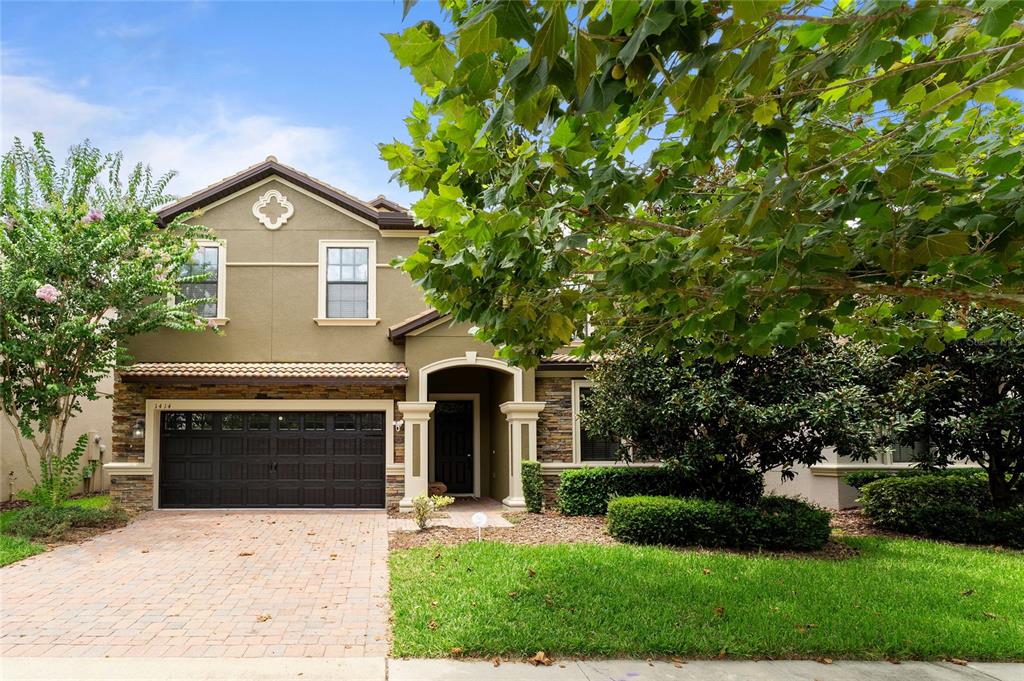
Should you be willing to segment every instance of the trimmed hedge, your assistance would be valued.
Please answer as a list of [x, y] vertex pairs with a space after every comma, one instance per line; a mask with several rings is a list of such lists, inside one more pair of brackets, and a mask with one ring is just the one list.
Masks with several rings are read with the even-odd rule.
[[860, 501], [863, 505], [863, 512], [879, 526], [904, 533], [968, 543], [995, 543], [1024, 548], [1024, 507], [1002, 511], [993, 511], [987, 478], [984, 473], [974, 472], [970, 475], [925, 475], [885, 478], [866, 484], [861, 490]]
[[859, 490], [868, 484], [877, 480], [893, 477], [916, 477], [924, 475], [933, 476], [949, 476], [976, 475], [980, 470], [976, 468], [953, 468], [934, 470], [919, 468], [910, 468], [898, 470], [877, 470], [859, 471], [846, 474], [843, 478], [844, 483]]
[[543, 505], [543, 485], [541, 473], [541, 464], [536, 461], [522, 461], [521, 468], [522, 482], [525, 501], [527, 509], [530, 513], [541, 513]]
[[589, 467], [561, 472], [558, 493], [559, 510], [566, 515], [601, 515], [606, 514], [609, 500], [616, 496], [631, 496], [640, 495], [690, 497], [714, 499], [748, 505], [753, 504], [762, 496], [764, 485], [762, 475], [755, 471], [747, 471], [731, 476], [727, 482], [713, 479], [709, 476], [678, 468], [666, 467]]
[[756, 505], [746, 506], [704, 499], [646, 496], [617, 497], [608, 504], [608, 533], [622, 541], [640, 544], [648, 544], [804, 551], [819, 549], [828, 541], [831, 532], [828, 512], [795, 499], [772, 496], [763, 497]]

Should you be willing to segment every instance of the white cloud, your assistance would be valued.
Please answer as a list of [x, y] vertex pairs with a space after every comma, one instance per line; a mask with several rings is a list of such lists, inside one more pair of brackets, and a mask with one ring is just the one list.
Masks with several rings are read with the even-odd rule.
[[0, 116], [0, 133], [5, 149], [15, 136], [30, 140], [33, 131], [43, 131], [47, 133], [49, 146], [54, 150], [62, 150], [90, 135], [91, 130], [116, 124], [117, 111], [110, 107], [90, 103], [72, 94], [59, 91], [41, 77], [3, 74], [0, 84], [2, 112]]
[[[45, 132], [50, 149], [59, 157], [71, 145], [87, 137], [104, 151], [123, 150], [126, 162], [144, 161], [159, 174], [173, 169], [178, 172], [168, 191], [183, 196], [271, 156], [359, 197], [368, 199], [383, 191], [402, 203], [410, 197], [385, 185], [387, 178], [373, 175], [365, 165], [375, 161], [375, 149], [351, 138], [345, 128], [298, 125], [275, 116], [238, 110], [222, 103], [176, 97], [160, 88], [146, 93], [135, 92], [125, 99], [138, 108], [110, 106], [89, 102], [36, 76], [4, 75], [2, 82], [2, 145], [8, 148], [14, 136], [29, 138], [36, 129]], [[363, 159], [352, 152], [358, 143]]]

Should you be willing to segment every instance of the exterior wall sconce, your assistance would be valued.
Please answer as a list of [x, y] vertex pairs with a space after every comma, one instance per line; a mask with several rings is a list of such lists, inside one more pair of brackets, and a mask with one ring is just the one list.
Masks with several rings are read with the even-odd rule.
[[396, 433], [402, 432], [404, 428], [404, 419], [400, 419], [394, 421], [393, 425]]
[[132, 430], [131, 435], [132, 439], [140, 440], [144, 438], [145, 434], [145, 420], [140, 418], [136, 421]]

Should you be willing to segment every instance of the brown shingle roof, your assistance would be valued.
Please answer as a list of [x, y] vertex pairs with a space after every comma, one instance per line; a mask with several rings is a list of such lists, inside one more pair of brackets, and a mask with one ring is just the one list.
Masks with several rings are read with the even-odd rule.
[[142, 362], [120, 371], [121, 380], [128, 382], [146, 382], [154, 380], [167, 383], [169, 378], [176, 382], [194, 382], [199, 379], [213, 379], [217, 382], [251, 383], [404, 383], [408, 377], [408, 370], [403, 362], [337, 362], [291, 363], [205, 362], [201, 363], [179, 362]]

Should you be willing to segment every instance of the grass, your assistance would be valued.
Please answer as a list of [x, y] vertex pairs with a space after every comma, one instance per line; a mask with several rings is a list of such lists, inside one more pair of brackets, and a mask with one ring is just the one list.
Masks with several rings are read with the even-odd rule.
[[844, 540], [861, 551], [858, 557], [840, 561], [782, 558], [672, 550], [652, 547], [575, 545], [521, 546], [487, 542], [442, 548], [419, 548], [391, 554], [391, 591], [395, 656], [450, 656], [454, 647], [469, 656], [530, 655], [541, 649], [554, 656], [652, 656], [717, 657], [723, 649], [729, 657], [908, 659], [1024, 660], [1024, 554], [919, 541], [863, 537]]
[[[23, 509], [12, 509], [7, 511], [0, 512], [0, 567], [13, 563], [45, 551], [45, 546], [33, 542], [22, 537], [12, 536], [5, 533], [11, 520], [19, 514]], [[67, 506], [78, 506], [84, 508], [106, 508], [110, 503], [110, 497], [106, 495], [99, 495], [72, 499], [63, 503]]]

